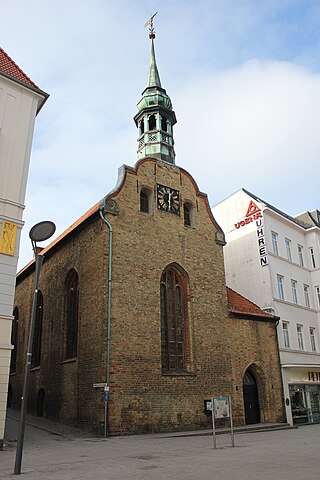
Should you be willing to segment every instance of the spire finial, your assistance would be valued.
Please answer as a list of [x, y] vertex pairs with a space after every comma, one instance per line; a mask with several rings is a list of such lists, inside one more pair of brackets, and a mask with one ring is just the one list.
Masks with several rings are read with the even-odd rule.
[[149, 38], [153, 40], [155, 37], [155, 33], [153, 23], [153, 19], [156, 15], [159, 12], [157, 11], [156, 13], [151, 16], [149, 20], [145, 23], [144, 28], [145, 28], [149, 25], [150, 25], [149, 30]]

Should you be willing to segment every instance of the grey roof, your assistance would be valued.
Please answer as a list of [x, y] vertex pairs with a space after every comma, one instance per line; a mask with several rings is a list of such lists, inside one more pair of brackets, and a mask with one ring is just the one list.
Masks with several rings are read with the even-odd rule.
[[280, 210], [264, 200], [258, 197], [254, 194], [243, 188], [242, 187], [242, 191], [243, 191], [254, 199], [259, 202], [261, 202], [267, 206], [267, 207], [284, 217], [290, 221], [307, 230], [313, 227], [313, 225], [311, 225], [303, 221], [289, 215]]

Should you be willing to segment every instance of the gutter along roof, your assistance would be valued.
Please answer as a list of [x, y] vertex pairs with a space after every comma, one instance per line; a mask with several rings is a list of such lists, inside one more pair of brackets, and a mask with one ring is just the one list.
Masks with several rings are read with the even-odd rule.
[[263, 204], [270, 209], [284, 217], [290, 221], [303, 228], [307, 230], [308, 229], [312, 228], [312, 225], [310, 225], [296, 218], [292, 217], [269, 203], [263, 200], [254, 194], [243, 188], [242, 189], [243, 193], [244, 192], [255, 200]]

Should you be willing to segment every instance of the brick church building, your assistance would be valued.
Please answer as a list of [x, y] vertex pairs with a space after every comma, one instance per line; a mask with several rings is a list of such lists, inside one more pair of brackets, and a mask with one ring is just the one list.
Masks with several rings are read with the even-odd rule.
[[[104, 426], [109, 434], [179, 430], [210, 426], [211, 416], [204, 410], [204, 401], [214, 396], [228, 395], [232, 397], [235, 424], [283, 421], [282, 390], [275, 325], [278, 319], [263, 312], [255, 305], [226, 287], [223, 258], [224, 234], [212, 215], [206, 195], [200, 191], [191, 174], [175, 164], [173, 129], [176, 119], [169, 96], [161, 84], [154, 53], [154, 30], [150, 28], [151, 59], [147, 86], [142, 94], [135, 120], [138, 130], [138, 161], [134, 167], [122, 166], [116, 187], [40, 253], [45, 256], [40, 281], [30, 380], [29, 408], [32, 413], [46, 416], [60, 422], [102, 430]], [[35, 264], [33, 260], [18, 274], [14, 314], [13, 345], [10, 384], [10, 402], [13, 407], [19, 408], [22, 389], [24, 364], [33, 292]]]

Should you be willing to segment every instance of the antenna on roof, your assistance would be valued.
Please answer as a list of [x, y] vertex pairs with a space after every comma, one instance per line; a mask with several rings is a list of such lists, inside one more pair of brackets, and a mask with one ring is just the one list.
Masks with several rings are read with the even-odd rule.
[[149, 25], [150, 25], [149, 30], [149, 38], [151, 39], [155, 38], [155, 33], [153, 23], [153, 19], [156, 15], [159, 12], [157, 11], [156, 13], [151, 16], [149, 20], [145, 23], [144, 28], [145, 28]]

